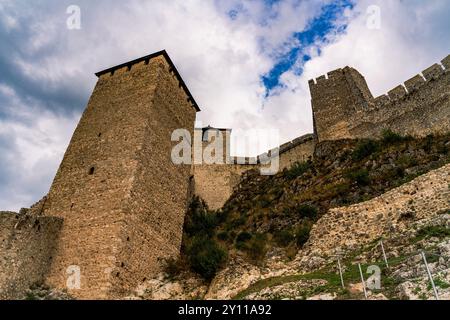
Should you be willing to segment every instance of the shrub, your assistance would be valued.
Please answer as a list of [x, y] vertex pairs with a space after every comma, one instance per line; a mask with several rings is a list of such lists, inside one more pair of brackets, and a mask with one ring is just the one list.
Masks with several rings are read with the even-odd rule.
[[249, 257], [251, 259], [255, 262], [257, 262], [261, 261], [265, 257], [267, 250], [267, 238], [265, 234], [261, 234], [257, 233], [259, 234], [255, 234], [249, 242], [247, 246], [247, 250], [246, 250]]
[[382, 141], [384, 145], [387, 145], [396, 143], [404, 141], [408, 139], [410, 137], [404, 137], [392, 131], [392, 130], [387, 129], [382, 131]]
[[418, 165], [418, 163], [417, 159], [409, 155], [400, 155], [396, 162], [400, 167], [407, 168]]
[[259, 206], [262, 208], [266, 208], [270, 206], [272, 201], [271, 200], [269, 197], [270, 196], [265, 195], [261, 198], [260, 198], [259, 202]]
[[277, 245], [281, 247], [287, 247], [295, 238], [295, 237], [290, 231], [286, 230], [281, 230], [283, 231], [279, 231], [274, 234], [274, 239]]
[[449, 153], [449, 149], [445, 143], [441, 143], [437, 145], [437, 151], [438, 153], [447, 155]]
[[228, 230], [232, 230], [244, 225], [247, 221], [247, 216], [243, 215], [240, 216], [240, 217], [233, 219], [225, 224], [226, 229]]
[[250, 240], [252, 239], [252, 235], [250, 233], [246, 232], [240, 232], [236, 238], [235, 246], [239, 249], [246, 249], [246, 243]]
[[428, 153], [432, 151], [433, 143], [433, 139], [435, 138], [431, 135], [427, 135], [425, 139], [424, 138], [423, 150]]
[[358, 143], [355, 149], [352, 154], [352, 158], [357, 161], [361, 160], [369, 156], [378, 150], [378, 145], [375, 141], [371, 140], [363, 140]]
[[310, 169], [311, 165], [310, 162], [295, 162], [290, 169], [285, 172], [285, 176], [290, 179], [294, 179], [299, 176], [303, 174]]
[[359, 186], [365, 186], [369, 185], [371, 181], [370, 178], [369, 173], [367, 169], [359, 169], [361, 170], [352, 171], [347, 174], [347, 176], [352, 182], [356, 182]]
[[217, 234], [217, 238], [222, 241], [226, 241], [229, 240], [229, 236], [228, 232], [224, 231], [221, 232]]
[[204, 234], [205, 235], [211, 236], [214, 234], [214, 230], [217, 224], [218, 220], [215, 214], [208, 212], [205, 204], [199, 199], [195, 198], [192, 202], [189, 209], [185, 222], [185, 231], [187, 235], [191, 236]]
[[313, 220], [317, 218], [318, 214], [318, 211], [316, 207], [305, 204], [298, 206], [297, 211], [298, 215], [303, 218], [309, 218]]
[[304, 244], [308, 241], [312, 227], [312, 223], [308, 221], [305, 221], [297, 228], [295, 237], [296, 239], [296, 243], [298, 247], [303, 247]]
[[189, 247], [188, 246], [187, 254], [191, 268], [205, 279], [210, 280], [214, 277], [225, 261], [227, 256], [226, 252], [216, 243], [213, 239], [202, 236], [198, 236], [193, 239]]

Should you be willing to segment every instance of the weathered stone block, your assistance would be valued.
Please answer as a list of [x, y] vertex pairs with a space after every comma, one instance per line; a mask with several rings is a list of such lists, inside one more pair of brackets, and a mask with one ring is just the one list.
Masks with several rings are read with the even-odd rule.
[[411, 92], [419, 88], [425, 83], [425, 82], [424, 78], [420, 75], [418, 74], [405, 82], [405, 87], [407, 88], [408, 92]]
[[25, 214], [17, 214], [9, 212], [0, 212], [0, 299], [23, 299], [25, 291], [31, 286], [37, 283], [42, 283], [50, 266], [63, 221], [62, 219], [53, 217], [38, 217]]
[[390, 102], [390, 100], [388, 96], [386, 95], [382, 95], [378, 97], [374, 100], [376, 106], [380, 107]]
[[422, 72], [423, 75], [427, 81], [434, 79], [440, 76], [444, 71], [442, 68], [439, 64], [435, 64], [430, 67], [426, 69], [423, 71]]
[[407, 92], [406, 91], [404, 86], [402, 85], [400, 85], [395, 88], [389, 91], [388, 94], [389, 98], [392, 100], [396, 100], [406, 95]]
[[446, 70], [450, 70], [450, 55], [449, 55], [446, 57], [441, 61]]

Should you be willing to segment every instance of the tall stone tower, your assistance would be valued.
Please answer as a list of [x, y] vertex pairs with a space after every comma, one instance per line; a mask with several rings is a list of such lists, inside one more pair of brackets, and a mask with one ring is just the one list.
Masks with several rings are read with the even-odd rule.
[[344, 69], [339, 69], [329, 72], [327, 78], [324, 74], [315, 80], [310, 80], [309, 83], [312, 100], [312, 105], [314, 120], [314, 128], [318, 141], [331, 140], [347, 138], [351, 138], [349, 130], [349, 122], [357, 111], [361, 111], [365, 109], [373, 99], [372, 95], [363, 76], [356, 70], [346, 66]]
[[101, 299], [121, 297], [161, 269], [161, 259], [177, 256], [180, 249], [184, 216], [189, 190], [190, 166], [173, 164], [171, 160], [171, 135], [174, 129], [187, 129], [193, 134], [196, 113], [199, 109], [195, 101], [166, 52], [162, 51], [98, 73], [98, 81], [85, 111], [75, 132], [51, 187], [44, 209], [44, 215], [62, 217], [64, 222], [60, 237], [47, 280], [48, 284], [57, 288], [66, 288], [67, 280], [72, 281], [78, 267], [81, 277], [80, 289], [69, 287], [69, 293], [80, 299]]

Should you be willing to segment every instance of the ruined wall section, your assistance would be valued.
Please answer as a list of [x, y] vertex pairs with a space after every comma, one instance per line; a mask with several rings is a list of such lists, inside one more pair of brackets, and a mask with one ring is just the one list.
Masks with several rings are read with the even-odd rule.
[[440, 214], [448, 214], [450, 209], [450, 191], [449, 187], [450, 179], [450, 163], [440, 168], [423, 175], [397, 188], [391, 190], [380, 196], [368, 201], [346, 207], [333, 208], [315, 224], [311, 232], [310, 238], [306, 245], [306, 249], [320, 256], [325, 254], [332, 255], [344, 251], [353, 251], [382, 237], [409, 229], [413, 222]]
[[50, 265], [54, 252], [55, 247], [62, 224], [62, 219], [51, 217], [39, 217], [27, 215], [23, 215], [10, 212], [0, 212], [0, 299], [23, 299], [25, 291], [32, 285], [42, 283]]
[[387, 95], [382, 95], [376, 98], [371, 105], [369, 110], [359, 110], [354, 116], [355, 121], [349, 122], [351, 136], [361, 138], [368, 138], [379, 137], [383, 130], [388, 129], [403, 135], [410, 135], [416, 137], [423, 137], [430, 134], [440, 135], [450, 132], [450, 57], [449, 56], [441, 62], [445, 68], [438, 64], [434, 65], [408, 80], [403, 84], [389, 91]]
[[158, 274], [161, 270], [165, 259], [176, 258], [180, 251], [185, 213], [188, 205], [189, 183], [191, 175], [191, 165], [174, 165], [171, 158], [171, 152], [176, 143], [171, 141], [171, 135], [175, 129], [187, 129], [193, 137], [193, 132], [196, 112], [174, 73], [167, 61], [161, 57], [153, 61], [157, 66], [156, 88], [152, 97], [152, 108], [145, 108], [143, 144], [136, 155], [138, 165], [132, 183], [132, 188], [123, 206], [126, 219], [125, 224], [120, 234], [122, 246], [113, 276], [118, 283], [114, 287], [119, 288], [124, 292], [116, 292], [120, 295], [132, 290], [147, 279]]

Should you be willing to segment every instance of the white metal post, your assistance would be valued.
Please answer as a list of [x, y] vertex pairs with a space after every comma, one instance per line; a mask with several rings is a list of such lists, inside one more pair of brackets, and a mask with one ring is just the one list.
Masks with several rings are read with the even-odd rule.
[[340, 262], [340, 258], [338, 256], [338, 264], [340, 276], [342, 288], [345, 289], [345, 287], [343, 277], [341, 266]]
[[429, 269], [426, 258], [424, 251], [421, 252], [422, 256], [426, 269], [427, 273], [433, 289], [436, 301], [437, 300], [439, 300], [439, 298], [437, 290], [435, 286], [434, 279], [433, 281], [432, 275]]
[[384, 241], [380, 240], [381, 247], [385, 263], [387, 268], [389, 268], [389, 266], [387, 258], [384, 247], [383, 242]]
[[360, 274], [363, 287], [364, 294], [366, 299], [367, 299], [367, 296], [366, 285], [362, 271], [361, 264], [358, 263], [359, 270]]

